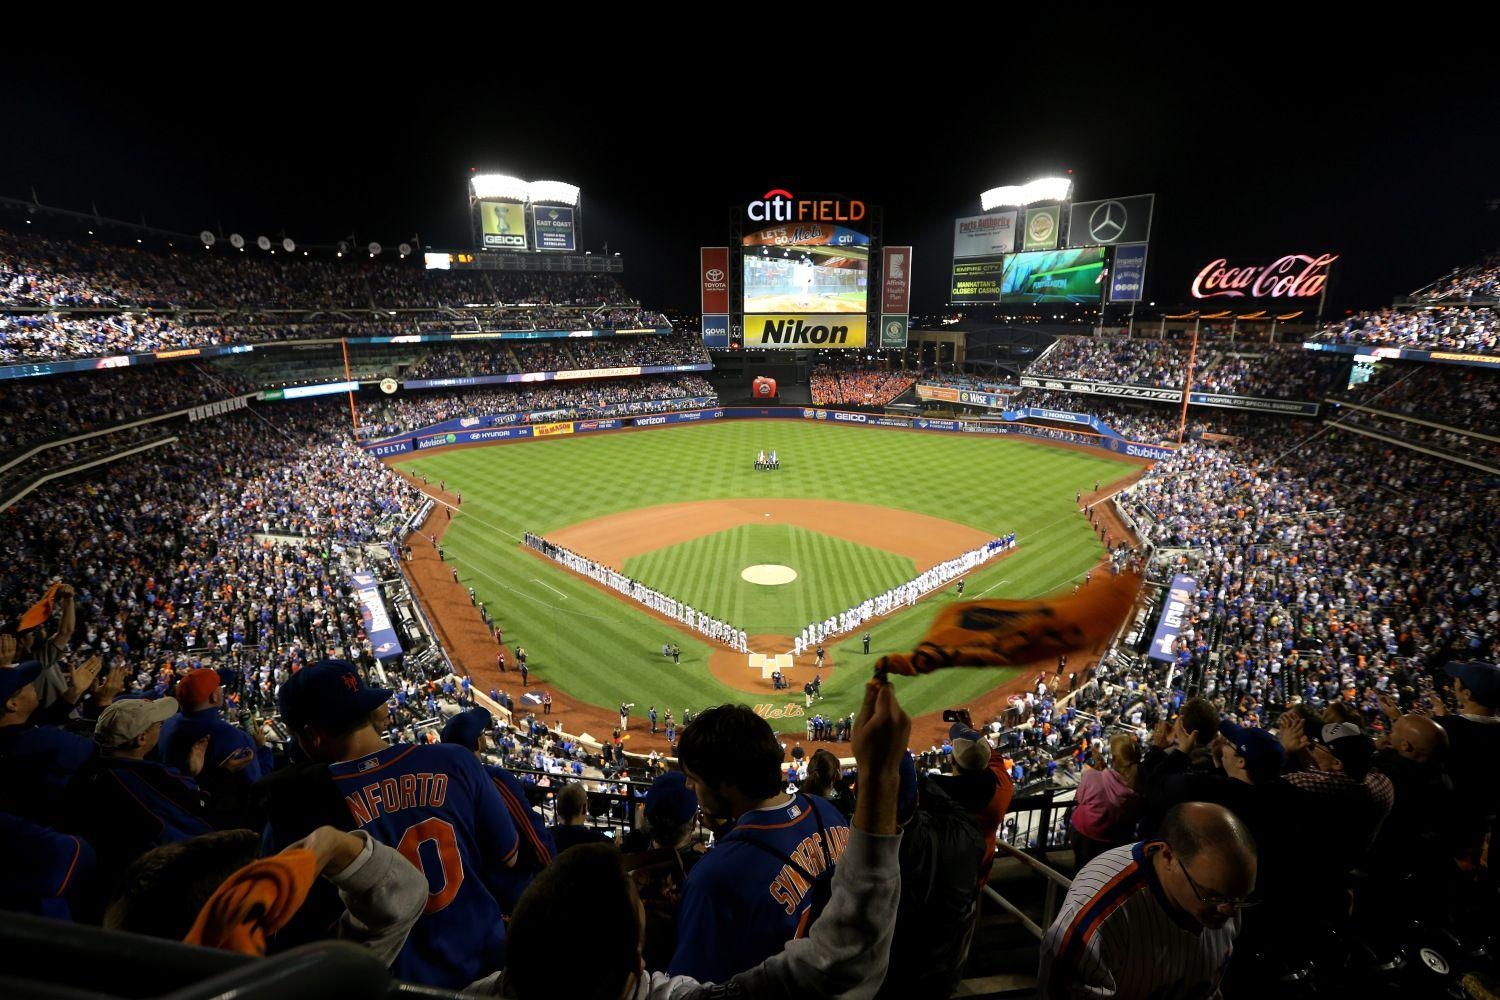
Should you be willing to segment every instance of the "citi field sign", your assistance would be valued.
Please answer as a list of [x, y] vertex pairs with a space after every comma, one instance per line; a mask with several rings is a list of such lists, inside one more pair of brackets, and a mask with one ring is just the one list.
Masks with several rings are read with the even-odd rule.
[[867, 211], [865, 203], [858, 200], [822, 199], [799, 199], [786, 189], [772, 189], [759, 199], [747, 204], [747, 216], [752, 222], [763, 223], [773, 222], [826, 223], [857, 222], [865, 218]]
[[1203, 299], [1222, 297], [1255, 299], [1278, 298], [1309, 298], [1321, 295], [1326, 285], [1330, 266], [1340, 256], [1326, 253], [1315, 256], [1303, 254], [1287, 254], [1267, 265], [1238, 267], [1230, 266], [1226, 258], [1215, 259], [1202, 269], [1192, 282], [1191, 293], [1194, 298]]

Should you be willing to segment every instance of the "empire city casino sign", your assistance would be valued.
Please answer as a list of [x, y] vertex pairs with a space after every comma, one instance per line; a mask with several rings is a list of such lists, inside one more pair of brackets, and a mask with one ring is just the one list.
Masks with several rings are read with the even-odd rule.
[[856, 222], [865, 218], [867, 209], [865, 203], [858, 200], [820, 199], [799, 199], [786, 189], [774, 189], [769, 191], [758, 200], [750, 202], [747, 207], [747, 218], [756, 223], [778, 222], [819, 223]]

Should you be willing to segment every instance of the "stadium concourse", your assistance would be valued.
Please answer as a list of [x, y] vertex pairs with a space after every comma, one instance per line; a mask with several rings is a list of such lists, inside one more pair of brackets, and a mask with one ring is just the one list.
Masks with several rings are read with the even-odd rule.
[[[1499, 396], [1495, 373], [1403, 360], [1348, 389], [1322, 421], [1193, 412], [1194, 435], [1116, 496], [1079, 496], [1077, 515], [1130, 542], [1152, 585], [1124, 637], [1097, 659], [1022, 674], [1015, 689], [947, 727], [906, 718], [895, 685], [871, 685], [845, 753], [787, 755], [767, 723], [744, 709], [702, 707], [675, 732], [676, 761], [576, 739], [565, 695], [532, 706], [449, 668], [438, 644], [380, 657], [370, 599], [404, 610], [407, 566], [452, 647], [500, 648], [471, 597], [444, 576], [423, 493], [359, 447], [344, 401], [296, 403], [261, 393], [271, 379], [254, 351], [221, 364], [165, 360], [147, 369], [69, 371], [6, 381], [4, 571], [0, 581], [0, 835], [18, 860], [0, 887], [3, 908], [142, 936], [109, 952], [86, 932], [33, 931], [34, 948], [80, 948], [39, 978], [116, 973], [133, 952], [169, 964], [147, 937], [264, 955], [337, 935], [415, 984], [496, 995], [703, 996], [692, 981], [733, 980], [757, 996], [941, 996], [988, 973], [1008, 950], [1027, 979], [989, 994], [1143, 981], [1188, 995], [1456, 995], [1465, 973], [1494, 976], [1497, 896], [1490, 861], [1500, 788], [1496, 469], [1485, 446]], [[568, 322], [599, 332], [659, 318], [604, 276], [426, 274], [388, 264], [200, 257], [9, 233], [0, 238], [0, 329], [5, 361], [70, 361], [125, 351], [437, 329], [540, 330]], [[604, 382], [586, 372], [700, 357], [690, 336], [535, 348], [387, 345], [373, 372], [577, 374], [570, 384], [361, 397], [380, 430], [411, 430], [428, 420], [707, 406], [692, 372]], [[1324, 342], [1493, 353], [1490, 258], [1394, 308], [1322, 330]], [[1034, 373], [1180, 387], [1188, 377], [1166, 342], [1065, 336]], [[1300, 401], [1337, 387], [1327, 360], [1278, 349], [1265, 355], [1278, 385]], [[1238, 350], [1217, 346], [1203, 375], [1220, 391], [1261, 391], [1268, 381]], [[1104, 410], [1078, 392], [1068, 409], [1126, 421], [1165, 438], [1162, 410]], [[317, 379], [329, 363], [314, 346], [277, 364]], [[358, 318], [261, 322], [269, 307]], [[1066, 891], [1058, 908], [1021, 883], [1038, 873]], [[871, 368], [846, 383], [874, 399], [887, 376]], [[1142, 926], [1171, 954], [1171, 964], [1141, 946]], [[6, 975], [25, 973], [27, 954], [12, 948]], [[394, 581], [371, 597], [360, 576]]]

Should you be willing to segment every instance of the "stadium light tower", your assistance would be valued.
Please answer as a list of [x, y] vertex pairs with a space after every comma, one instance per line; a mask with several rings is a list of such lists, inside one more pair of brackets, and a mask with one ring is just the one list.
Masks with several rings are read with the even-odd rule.
[[980, 197], [982, 210], [987, 212], [997, 208], [1012, 207], [1023, 207], [1042, 202], [1062, 202], [1070, 199], [1072, 180], [1065, 177], [1049, 177], [1034, 180], [1026, 184], [999, 187], [983, 192]]

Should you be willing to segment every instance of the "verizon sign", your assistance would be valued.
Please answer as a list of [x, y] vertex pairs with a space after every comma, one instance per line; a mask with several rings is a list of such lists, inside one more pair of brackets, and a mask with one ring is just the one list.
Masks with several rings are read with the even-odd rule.
[[1319, 296], [1326, 286], [1329, 268], [1339, 255], [1323, 254], [1316, 256], [1294, 254], [1283, 256], [1270, 264], [1262, 266], [1233, 267], [1223, 258], [1212, 261], [1199, 272], [1192, 283], [1191, 295], [1199, 299], [1226, 297], [1254, 299], [1283, 298], [1307, 298]]

